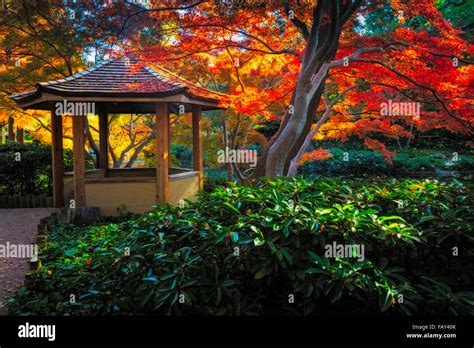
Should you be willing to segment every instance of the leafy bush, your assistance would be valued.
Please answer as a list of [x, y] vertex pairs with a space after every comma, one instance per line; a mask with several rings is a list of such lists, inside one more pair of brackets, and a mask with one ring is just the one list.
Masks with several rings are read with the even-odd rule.
[[375, 151], [365, 150], [343, 150], [339, 148], [335, 148], [329, 151], [333, 156], [332, 158], [322, 161], [305, 162], [300, 172], [305, 176], [311, 176], [323, 174], [326, 175], [341, 175], [345, 174], [358, 175], [369, 173], [385, 174], [388, 170], [388, 166], [381, 154]]
[[204, 192], [212, 192], [218, 187], [226, 187], [228, 183], [228, 179], [227, 172], [225, 168], [205, 168], [204, 171], [205, 176], [204, 179]]
[[370, 174], [381, 175], [419, 177], [434, 176], [438, 170], [458, 170], [469, 174], [474, 168], [474, 157], [468, 153], [460, 153], [456, 161], [453, 161], [453, 151], [436, 152], [432, 150], [408, 149], [410, 150], [397, 151], [397, 155], [393, 159], [393, 165], [387, 164], [380, 152], [361, 149], [350, 150], [337, 147], [330, 150], [333, 155], [332, 158], [322, 161], [306, 162], [300, 169], [300, 173], [304, 176], [309, 177], [317, 175], [326, 175], [330, 176], [337, 175], [345, 176], [349, 175], [353, 176], [372, 175]]
[[[203, 193], [198, 201], [182, 207], [160, 207], [149, 213], [125, 222], [81, 228], [74, 226], [56, 226], [41, 254], [43, 263], [41, 269], [27, 277], [27, 282], [10, 301], [10, 313], [18, 315], [45, 314], [61, 315], [66, 314], [205, 314], [216, 315], [369, 313], [436, 314], [474, 314], [474, 293], [469, 291], [474, 273], [472, 224], [473, 220], [471, 189], [460, 182], [443, 183], [432, 181], [382, 179], [369, 181], [278, 179], [261, 181], [256, 187], [233, 185], [218, 187], [211, 193]], [[365, 246], [365, 259], [325, 257], [325, 248], [334, 242], [341, 244], [357, 244]], [[453, 256], [454, 246], [459, 247], [459, 256]], [[76, 302], [70, 303], [70, 295], [75, 294]]]
[[[20, 143], [11, 142], [4, 144], [0, 144], [0, 192], [11, 194], [36, 194], [45, 193], [52, 194], [52, 165], [51, 146], [35, 142], [33, 143]], [[73, 152], [69, 149], [64, 149], [64, 171], [73, 171]], [[94, 169], [94, 161], [90, 154], [86, 152], [86, 169]]]
[[192, 149], [186, 146], [176, 144], [172, 144], [171, 147], [171, 152], [173, 163], [173, 165], [177, 165], [179, 167], [187, 168], [191, 168], [192, 166]]
[[50, 146], [39, 144], [26, 144], [10, 142], [5, 144], [0, 144], [0, 191], [10, 194], [33, 194], [51, 191], [51, 151]]
[[[454, 151], [445, 152], [438, 152], [422, 150], [407, 150], [409, 151], [399, 152], [395, 158], [394, 156], [393, 163], [392, 172], [406, 173], [410, 173], [426, 171], [431, 173], [437, 170], [458, 170], [466, 172], [472, 172], [474, 169], [474, 157], [468, 153], [458, 153]], [[457, 155], [457, 159], [453, 162], [454, 154], [455, 152]]]
[[280, 125], [280, 122], [276, 120], [262, 120], [261, 122], [256, 124], [253, 128], [255, 130], [262, 134], [268, 139], [269, 139], [277, 132]]
[[228, 182], [226, 178], [215, 178], [205, 177], [204, 182], [204, 191], [207, 192], [212, 192], [218, 187], [226, 187], [228, 184]]

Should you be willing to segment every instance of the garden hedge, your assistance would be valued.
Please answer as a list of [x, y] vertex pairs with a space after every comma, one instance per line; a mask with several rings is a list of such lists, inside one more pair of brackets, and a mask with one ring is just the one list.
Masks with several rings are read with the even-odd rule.
[[[36, 142], [30, 143], [23, 143], [9, 142], [5, 144], [0, 144], [0, 193], [25, 195], [28, 194], [39, 194], [43, 193], [52, 194], [52, 165], [51, 146]], [[64, 171], [73, 171], [73, 155], [71, 149], [64, 149]], [[87, 169], [94, 168], [94, 163], [90, 154], [86, 153], [86, 165]]]
[[[448, 314], [455, 315], [474, 314], [474, 295], [472, 281], [474, 274], [472, 225], [473, 221], [472, 188], [458, 181], [440, 182], [429, 180], [397, 180], [388, 178], [375, 180], [293, 179], [263, 180], [255, 187], [232, 185], [228, 187], [216, 187], [212, 193], [203, 193], [199, 200], [181, 207], [159, 207], [149, 213], [114, 223], [102, 223], [92, 227], [56, 226], [41, 253], [42, 267], [27, 277], [27, 282], [9, 302], [10, 314], [86, 315], [181, 314], [226, 315], [313, 314], [321, 315], [344, 314]], [[334, 243], [365, 245], [364, 259], [353, 257], [326, 258], [326, 246]]]

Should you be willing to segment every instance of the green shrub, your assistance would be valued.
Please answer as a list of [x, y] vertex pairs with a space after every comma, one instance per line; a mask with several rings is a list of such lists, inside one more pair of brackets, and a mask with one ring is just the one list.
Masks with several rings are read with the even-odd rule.
[[212, 192], [218, 187], [227, 187], [228, 181], [227, 172], [225, 168], [219, 168], [215, 169], [207, 168], [204, 171], [205, 175], [204, 180], [204, 192]]
[[[276, 179], [262, 181], [253, 187], [230, 184], [226, 187], [217, 187], [213, 193], [203, 193], [198, 201], [182, 207], [162, 207], [126, 222], [82, 228], [71, 226], [56, 226], [41, 254], [43, 263], [39, 271], [28, 276], [27, 282], [9, 302], [10, 314], [22, 315], [43, 314], [63, 315], [122, 314], [207, 314], [214, 315], [374, 313], [433, 314], [474, 314], [474, 294], [470, 289], [474, 272], [472, 261], [472, 195], [470, 189], [457, 181], [445, 183], [429, 180], [331, 180]], [[341, 244], [359, 244], [365, 247], [365, 259], [325, 257], [326, 246], [334, 242]], [[459, 256], [453, 256], [453, 246], [459, 247]], [[75, 295], [76, 303], [69, 302], [71, 294]], [[289, 295], [294, 295], [294, 303], [289, 303]]]
[[173, 164], [179, 166], [177, 167], [190, 168], [192, 167], [192, 149], [186, 146], [176, 144], [172, 144], [171, 147], [171, 153], [173, 160]]
[[379, 152], [361, 149], [353, 149], [353, 150], [336, 147], [329, 151], [333, 156], [332, 158], [322, 161], [305, 162], [299, 170], [303, 176], [308, 177], [320, 175], [335, 176], [355, 176], [378, 175], [389, 175], [397, 177], [427, 177], [436, 175], [437, 171], [442, 170], [455, 170], [463, 172], [467, 174], [474, 170], [474, 156], [468, 153], [459, 153], [456, 161], [452, 160], [454, 151], [440, 151], [417, 149], [412, 149], [396, 151], [396, 155], [392, 160], [393, 164], [390, 166]]
[[[73, 153], [72, 149], [64, 149], [63, 159], [64, 161], [64, 170], [65, 172], [69, 172], [73, 171], [73, 162], [74, 158], [73, 157]], [[90, 153], [86, 151], [85, 154], [86, 168], [87, 170], [94, 169], [95, 165], [94, 160]]]
[[[52, 165], [51, 146], [38, 143], [20, 143], [10, 142], [5, 144], [0, 144], [0, 192], [10, 194], [36, 194], [45, 193], [52, 194]], [[64, 149], [64, 171], [73, 171], [73, 155], [71, 149]], [[90, 154], [86, 152], [86, 168], [90, 169], [94, 168], [94, 164], [93, 159]]]
[[389, 169], [387, 164], [383, 157], [379, 152], [367, 150], [345, 150], [338, 148], [334, 148], [329, 151], [333, 156], [332, 158], [322, 161], [305, 162], [300, 171], [303, 176], [309, 177], [317, 175], [326, 175], [330, 176], [337, 175], [351, 175], [358, 176], [364, 174], [375, 174], [380, 175], [388, 173]]
[[10, 194], [33, 194], [45, 192], [51, 192], [51, 153], [50, 146], [39, 144], [27, 144], [10, 142], [0, 146], [0, 191]]

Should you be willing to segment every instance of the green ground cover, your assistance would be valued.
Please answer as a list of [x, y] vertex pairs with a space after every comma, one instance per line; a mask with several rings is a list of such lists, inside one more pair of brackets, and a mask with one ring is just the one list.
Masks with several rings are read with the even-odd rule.
[[[266, 314], [455, 314], [474, 314], [474, 295], [472, 281], [474, 275], [472, 226], [473, 220], [472, 183], [455, 180], [446, 181], [385, 178], [366, 179], [279, 179], [262, 181], [251, 187], [230, 184], [227, 188], [215, 184], [212, 192], [203, 193], [199, 200], [182, 207], [161, 207], [141, 216], [129, 216], [88, 227], [59, 225], [51, 232], [48, 242], [41, 251], [42, 264], [40, 270], [29, 275], [26, 283], [9, 302], [10, 315], [84, 315], [177, 314], [247, 315]], [[326, 247], [334, 243], [341, 245], [364, 245], [364, 257], [329, 257]]]

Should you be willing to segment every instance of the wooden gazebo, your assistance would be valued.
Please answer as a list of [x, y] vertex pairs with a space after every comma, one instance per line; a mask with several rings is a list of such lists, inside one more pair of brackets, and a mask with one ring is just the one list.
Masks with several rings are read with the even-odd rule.
[[[99, 207], [103, 215], [113, 215], [118, 207], [125, 205], [128, 210], [134, 212], [145, 212], [157, 204], [176, 204], [182, 199], [192, 199], [203, 186], [203, 167], [201, 129], [202, 111], [220, 109], [219, 102], [221, 94], [196, 86], [161, 67], [147, 64], [133, 57], [123, 57], [103, 62], [67, 78], [48, 82], [38, 83], [34, 90], [10, 96], [22, 109], [51, 110], [54, 205], [57, 207], [69, 206], [72, 199], [76, 208], [89, 207]], [[129, 113], [155, 114], [156, 130], [156, 168], [108, 168], [108, 114], [128, 114]], [[193, 139], [193, 169], [170, 168], [169, 163], [170, 131], [169, 115], [181, 112], [192, 113]], [[99, 118], [99, 152], [97, 169], [86, 172], [85, 161], [85, 126], [86, 106], [93, 105]], [[73, 135], [73, 173], [64, 173], [62, 117], [72, 117]], [[76, 113], [63, 112], [58, 115], [59, 104], [72, 105]]]

